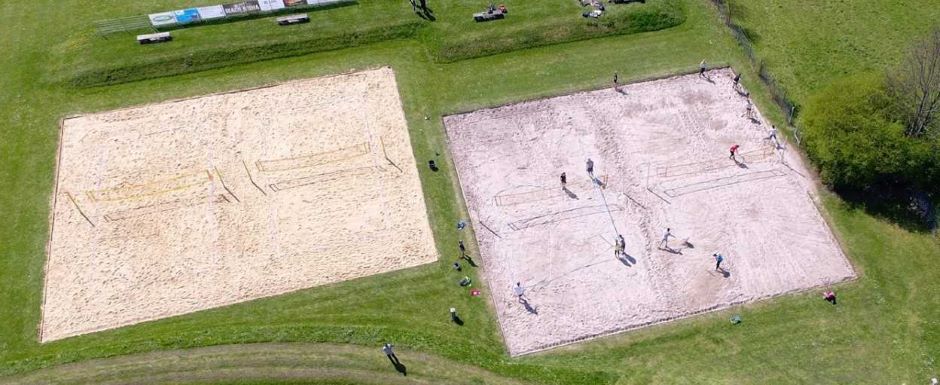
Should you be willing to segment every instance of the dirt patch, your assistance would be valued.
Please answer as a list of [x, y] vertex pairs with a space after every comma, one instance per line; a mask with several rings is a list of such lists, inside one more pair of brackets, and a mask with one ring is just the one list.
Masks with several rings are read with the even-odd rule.
[[384, 69], [298, 81], [276, 86], [151, 105], [66, 119], [63, 123], [51, 238], [46, 272], [41, 341], [46, 341], [195, 311], [432, 262], [436, 254], [393, 70]]
[[[510, 354], [518, 355], [558, 345], [853, 278], [854, 272], [817, 208], [814, 185], [799, 157], [768, 137], [771, 127], [733, 86], [730, 70], [709, 71], [708, 80], [691, 75], [541, 100], [446, 117], [445, 124], [497, 311]], [[625, 255], [615, 254], [616, 235], [625, 237]], [[519, 281], [526, 290], [522, 304], [511, 288]], [[729, 159], [729, 148], [735, 144], [741, 145], [736, 160]], [[660, 243], [667, 227], [674, 236], [661, 248]], [[594, 161], [594, 179], [586, 171], [586, 159]], [[723, 254], [722, 270], [716, 269], [715, 252]], [[566, 190], [559, 183], [562, 171], [568, 176]]]

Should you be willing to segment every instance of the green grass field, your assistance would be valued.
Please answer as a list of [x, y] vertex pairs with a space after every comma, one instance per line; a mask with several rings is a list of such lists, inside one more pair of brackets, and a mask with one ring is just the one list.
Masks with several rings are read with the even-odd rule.
[[[90, 33], [92, 20], [166, 9], [196, 2], [162, 0], [156, 10], [148, 2], [102, 1], [100, 13], [79, 0], [0, 2], [0, 50], [0, 177], [5, 187], [0, 203], [0, 367], [1, 383], [27, 383], [358, 384], [362, 383], [549, 384], [768, 384], [926, 383], [940, 371], [940, 244], [929, 234], [909, 231], [872, 217], [826, 193], [823, 204], [861, 278], [839, 287], [839, 306], [828, 306], [815, 292], [789, 296], [515, 359], [507, 357], [488, 300], [465, 297], [448, 265], [458, 236], [452, 227], [465, 214], [443, 140], [442, 114], [609, 85], [612, 71], [634, 80], [693, 69], [702, 58], [746, 70], [745, 82], [766, 114], [779, 122], [781, 117], [707, 0], [675, 0], [685, 16], [681, 25], [655, 32], [609, 36], [445, 63], [437, 57], [444, 42], [471, 37], [516, 36], [515, 30], [544, 30], [546, 23], [583, 23], [572, 0], [514, 0], [509, 19], [492, 23], [493, 32], [468, 21], [469, 13], [486, 3], [466, 0], [432, 1], [438, 21], [417, 28], [414, 36], [345, 49], [260, 61], [259, 57], [233, 57], [223, 68], [102, 87], [73, 87], [68, 80], [85, 71], [125, 60], [158, 60], [159, 50], [132, 57], [146, 49], [172, 50], [177, 41], [162, 47], [136, 47], [130, 39], [99, 41]], [[440, 159], [444, 173], [419, 170], [441, 259], [440, 263], [40, 345], [37, 334], [58, 119], [64, 116], [383, 65], [395, 68], [417, 160]], [[757, 0], [748, 2], [746, 26], [760, 36], [756, 46], [798, 101], [842, 70], [876, 68], [916, 35], [916, 21], [929, 17], [927, 12], [893, 12], [897, 6], [881, 5], [883, 18], [838, 16], [855, 10], [852, 2], [834, 2], [811, 12], [814, 23], [807, 22], [785, 7], [760, 9]], [[322, 27], [324, 31], [413, 23], [406, 1], [360, 0], [360, 15], [351, 8], [331, 9], [315, 17], [340, 21]], [[221, 44], [212, 31], [237, 33], [256, 30], [273, 44], [291, 39], [285, 30], [259, 31], [269, 18], [181, 31], [180, 49], [204, 52]], [[892, 37], [867, 47], [867, 54], [845, 49], [819, 55], [791, 49], [787, 46], [837, 33], [850, 33], [855, 45], [881, 34]], [[410, 376], [400, 378], [377, 349], [383, 341], [395, 342]], [[467, 323], [462, 328], [450, 324], [446, 309], [455, 305]], [[741, 313], [745, 322], [733, 327], [727, 320], [731, 313]]]

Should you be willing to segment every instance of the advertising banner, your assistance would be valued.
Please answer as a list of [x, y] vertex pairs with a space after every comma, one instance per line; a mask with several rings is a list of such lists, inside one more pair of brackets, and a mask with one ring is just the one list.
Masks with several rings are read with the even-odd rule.
[[285, 7], [283, 0], [258, 0], [259, 5], [262, 11], [273, 11], [281, 9]]
[[223, 18], [226, 16], [223, 6], [219, 5], [214, 6], [209, 6], [196, 8], [198, 12], [201, 19], [206, 20], [216, 19]]
[[227, 16], [236, 16], [243, 15], [251, 13], [260, 12], [261, 9], [258, 1], [247, 1], [239, 3], [227, 4], [222, 5]]
[[174, 12], [163, 12], [161, 13], [156, 13], [148, 15], [151, 25], [155, 27], [174, 25], [178, 24], [177, 23]]
[[190, 9], [178, 10], [173, 13], [178, 24], [187, 24], [196, 22], [200, 21], [200, 16], [196, 8], [188, 8]]
[[285, 6], [290, 7], [296, 6], [307, 5], [307, 1], [305, 0], [283, 0]]

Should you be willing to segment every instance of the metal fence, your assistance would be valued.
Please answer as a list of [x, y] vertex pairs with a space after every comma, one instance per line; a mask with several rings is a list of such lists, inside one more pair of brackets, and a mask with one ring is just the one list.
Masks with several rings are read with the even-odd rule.
[[98, 35], [104, 37], [115, 34], [145, 31], [155, 32], [155, 30], [152, 26], [148, 17], [143, 15], [128, 17], [96, 21], [94, 24]]
[[711, 0], [718, 10], [724, 23], [729, 29], [751, 63], [758, 71], [759, 78], [769, 90], [773, 101], [785, 112], [787, 119], [787, 124], [791, 126], [795, 138], [798, 144], [801, 142], [798, 127], [794, 126], [793, 121], [800, 108], [787, 96], [786, 91], [776, 80], [767, 67], [763, 59], [759, 58], [755, 52], [753, 45], [744, 28], [734, 22], [729, 0]]

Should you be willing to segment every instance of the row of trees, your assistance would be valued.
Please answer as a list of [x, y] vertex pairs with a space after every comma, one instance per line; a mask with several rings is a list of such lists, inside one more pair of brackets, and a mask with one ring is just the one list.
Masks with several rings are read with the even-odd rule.
[[818, 93], [808, 102], [803, 116], [804, 136], [808, 154], [820, 169], [823, 180], [834, 188], [866, 191], [880, 187], [899, 188], [940, 197], [940, 29], [937, 29], [912, 49], [900, 66], [880, 75], [866, 74], [838, 81]]

